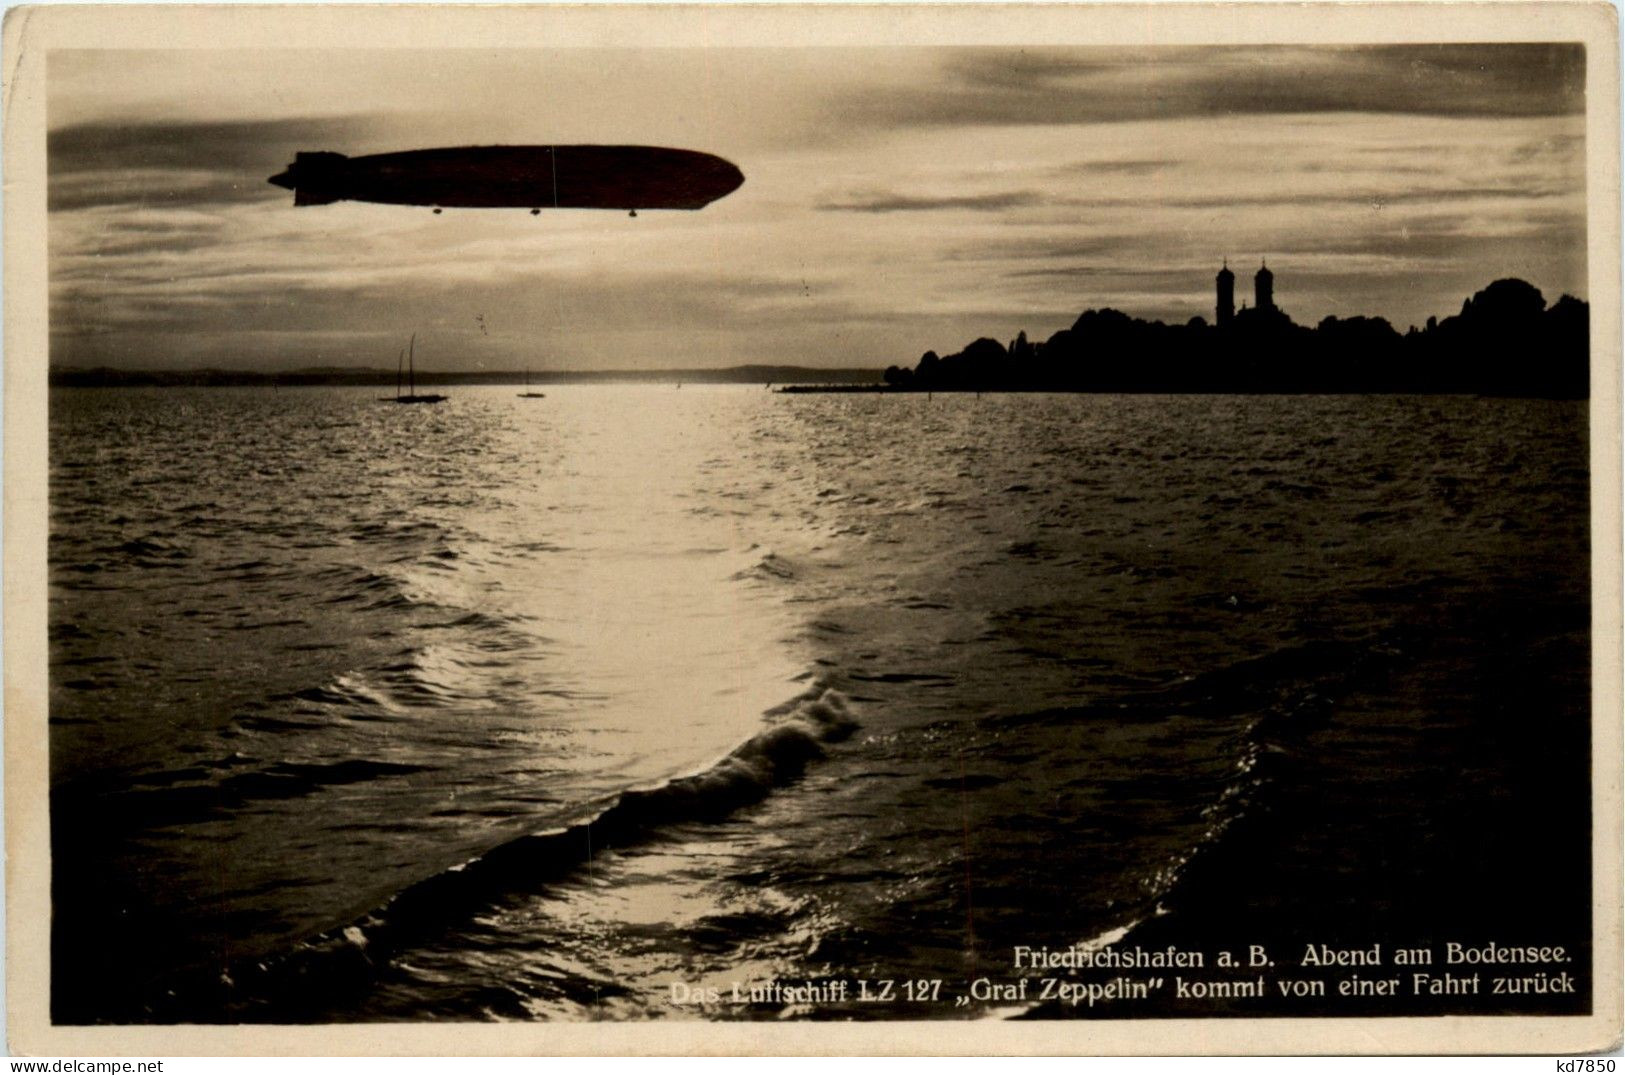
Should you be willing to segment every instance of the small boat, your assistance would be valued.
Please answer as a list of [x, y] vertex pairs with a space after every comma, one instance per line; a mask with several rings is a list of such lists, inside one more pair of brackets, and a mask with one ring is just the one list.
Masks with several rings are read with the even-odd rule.
[[[545, 398], [545, 393], [526, 391], [521, 393], [517, 394], [518, 398]], [[529, 384], [529, 371], [527, 366], [525, 373], [524, 385], [528, 390]]]
[[416, 394], [415, 389], [415, 332], [406, 351], [407, 364], [408, 392], [403, 395], [400, 390], [400, 366], [398, 360], [397, 379], [397, 392], [393, 402], [406, 404], [415, 403], [436, 403], [444, 401], [447, 397], [443, 395], [433, 394]]

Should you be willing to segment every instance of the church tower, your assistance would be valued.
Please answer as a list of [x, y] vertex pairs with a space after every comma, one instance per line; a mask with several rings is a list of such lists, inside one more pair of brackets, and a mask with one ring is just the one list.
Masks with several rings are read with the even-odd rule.
[[1274, 310], [1273, 293], [1273, 274], [1261, 260], [1261, 268], [1255, 275], [1255, 305], [1259, 310], [1270, 311]]
[[1220, 326], [1229, 325], [1234, 315], [1234, 299], [1233, 294], [1235, 275], [1228, 268], [1226, 259], [1216, 278], [1217, 293], [1216, 324]]

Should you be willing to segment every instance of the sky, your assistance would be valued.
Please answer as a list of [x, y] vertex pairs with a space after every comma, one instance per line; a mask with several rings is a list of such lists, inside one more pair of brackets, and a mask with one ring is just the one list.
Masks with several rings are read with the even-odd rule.
[[[1299, 323], [1363, 313], [1405, 327], [1457, 312], [1464, 298], [1499, 277], [1520, 276], [1555, 298], [1586, 293], [1583, 47], [1517, 44], [1476, 46], [1077, 48], [216, 49], [52, 50], [47, 80], [52, 365], [182, 368], [390, 367], [413, 332], [421, 367], [440, 370], [658, 369], [776, 363], [834, 367], [912, 365], [926, 349], [949, 354], [979, 336], [1046, 338], [1094, 307], [1167, 322], [1214, 316], [1213, 276], [1228, 257], [1242, 300], [1261, 259], [1275, 272], [1275, 302]], [[606, 211], [429, 209], [347, 202], [295, 208], [291, 192], [265, 182], [303, 150], [363, 155], [441, 145], [638, 143], [701, 150], [732, 160], [747, 177], [741, 189], [700, 211]]]

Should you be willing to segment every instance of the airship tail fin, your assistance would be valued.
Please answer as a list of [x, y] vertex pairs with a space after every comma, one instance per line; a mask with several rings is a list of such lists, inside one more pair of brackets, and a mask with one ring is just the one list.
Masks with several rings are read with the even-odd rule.
[[343, 154], [328, 151], [302, 152], [296, 153], [295, 161], [283, 172], [272, 177], [267, 181], [295, 191], [295, 206], [330, 204], [343, 196], [332, 191], [345, 189], [344, 168], [349, 159]]

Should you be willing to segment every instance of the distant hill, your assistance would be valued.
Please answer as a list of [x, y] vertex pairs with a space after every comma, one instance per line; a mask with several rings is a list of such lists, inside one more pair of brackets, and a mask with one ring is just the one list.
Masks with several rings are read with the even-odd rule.
[[[322, 385], [395, 386], [396, 370], [347, 367], [320, 367], [270, 372], [204, 368], [184, 370], [148, 370], [101, 367], [52, 367], [48, 382], [54, 387]], [[770, 384], [880, 384], [881, 372], [878, 368], [820, 368], [760, 364], [731, 367], [663, 370], [567, 370], [529, 373], [528, 382], [534, 385], [623, 383]], [[415, 376], [415, 385], [521, 385], [528, 377], [522, 370], [459, 372], [418, 371]]]
[[891, 366], [883, 374], [890, 391], [1002, 391], [1163, 393], [1452, 393], [1580, 399], [1589, 396], [1589, 306], [1568, 294], [1549, 305], [1540, 291], [1523, 280], [1502, 278], [1465, 300], [1459, 313], [1401, 333], [1382, 317], [1326, 317], [1313, 327], [1298, 325], [1274, 305], [1238, 311], [1228, 324], [1210, 325], [1200, 316], [1178, 325], [1142, 320], [1110, 308], [1085, 311], [1072, 326], [1036, 343], [1022, 334], [1008, 344], [984, 337], [947, 356], [928, 351], [913, 368]]

